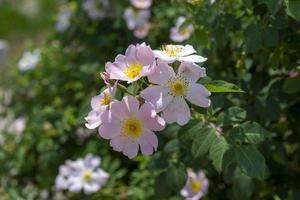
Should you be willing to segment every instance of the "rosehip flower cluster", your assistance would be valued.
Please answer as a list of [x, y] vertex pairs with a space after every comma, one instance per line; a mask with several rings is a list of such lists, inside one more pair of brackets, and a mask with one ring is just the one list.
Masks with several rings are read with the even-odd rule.
[[[144, 43], [143, 44], [131, 45], [127, 48], [125, 55], [117, 55], [114, 62], [107, 62], [105, 66], [105, 73], [102, 73], [102, 77], [108, 86], [102, 93], [92, 98], [91, 103], [92, 110], [86, 118], [86, 127], [90, 129], [98, 128], [99, 133], [101, 137], [110, 141], [110, 145], [116, 151], [121, 152], [130, 158], [136, 157], [139, 150], [145, 155], [151, 155], [156, 151], [158, 144], [158, 140], [155, 132], [164, 130], [166, 123], [177, 123], [181, 125], [187, 124], [191, 117], [190, 107], [186, 100], [192, 104], [202, 107], [210, 107], [210, 93], [204, 86], [196, 82], [201, 78], [206, 76], [206, 69], [196, 64], [206, 61], [204, 57], [197, 55], [195, 49], [190, 45], [183, 46], [179, 45], [169, 45], [163, 46], [161, 50], [153, 50]], [[138, 92], [134, 94], [127, 90], [126, 86], [122, 85], [123, 80], [127, 85], [133, 84], [138, 88]], [[126, 94], [121, 101], [116, 100], [115, 94], [118, 89]]]
[[79, 159], [74, 161], [70, 160], [67, 160], [64, 165], [60, 166], [59, 173], [56, 178], [55, 183], [55, 188], [59, 191], [64, 190], [68, 190], [71, 192], [79, 192], [83, 190], [85, 194], [89, 194], [94, 193], [101, 189], [106, 182], [109, 176], [110, 175], [99, 167], [101, 161], [99, 157], [94, 156], [88, 153], [83, 159]]
[[150, 30], [151, 26], [151, 22], [150, 24], [149, 19], [151, 16], [151, 12], [149, 8], [150, 8], [152, 4], [152, 0], [130, 0], [131, 3], [133, 7], [129, 7], [125, 9], [124, 14], [124, 18], [126, 22], [128, 29], [133, 31], [134, 36], [140, 39], [145, 38], [148, 34]]

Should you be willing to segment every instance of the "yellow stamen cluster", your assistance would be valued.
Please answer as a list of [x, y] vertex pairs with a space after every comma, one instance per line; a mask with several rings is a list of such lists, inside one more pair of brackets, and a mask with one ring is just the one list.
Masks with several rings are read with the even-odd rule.
[[171, 81], [170, 80], [169, 87], [170, 91], [172, 96], [184, 96], [186, 94], [187, 90], [187, 83], [184, 81], [180, 79], [176, 79]]
[[198, 180], [192, 180], [191, 183], [191, 187], [192, 191], [196, 193], [197, 192], [199, 192], [202, 188], [202, 182]]
[[164, 45], [166, 46], [162, 46], [162, 51], [164, 51], [167, 55], [171, 57], [175, 57], [180, 53], [182, 52], [182, 48], [175, 45]]
[[142, 64], [140, 63], [135, 63], [133, 64], [128, 67], [123, 71], [126, 76], [131, 79], [133, 79], [140, 75], [140, 74], [142, 70]]
[[111, 98], [110, 94], [105, 92], [103, 97], [100, 101], [100, 104], [103, 105], [109, 105], [111, 101]]
[[181, 35], [185, 35], [189, 34], [190, 30], [186, 27], [182, 27], [184, 28], [181, 28], [179, 32]]
[[124, 121], [122, 127], [122, 132], [125, 136], [130, 138], [133, 139], [137, 139], [141, 136], [142, 132], [142, 124], [140, 120], [134, 117], [130, 118], [129, 118], [125, 120]]
[[92, 171], [91, 170], [87, 170], [82, 173], [82, 177], [84, 181], [89, 182], [92, 180]]

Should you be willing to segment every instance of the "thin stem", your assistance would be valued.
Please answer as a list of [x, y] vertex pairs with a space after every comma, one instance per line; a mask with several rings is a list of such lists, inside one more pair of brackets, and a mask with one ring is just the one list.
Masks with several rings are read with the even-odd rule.
[[126, 87], [123, 85], [119, 83], [118, 84], [117, 86], [118, 88], [119, 89], [123, 92], [133, 96], [134, 96], [136, 95], [128, 91]]

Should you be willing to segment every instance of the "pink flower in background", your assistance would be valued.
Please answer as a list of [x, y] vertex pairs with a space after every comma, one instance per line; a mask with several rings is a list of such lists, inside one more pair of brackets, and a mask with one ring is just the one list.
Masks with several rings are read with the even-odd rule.
[[205, 173], [201, 170], [196, 174], [192, 169], [188, 169], [187, 173], [188, 177], [186, 184], [180, 193], [185, 199], [186, 200], [198, 200], [205, 196], [208, 191], [209, 184], [209, 180], [206, 178]]
[[200, 84], [195, 82], [200, 78], [206, 76], [206, 72], [205, 68], [203, 68], [193, 63], [184, 62], [180, 64], [177, 76], [172, 68], [166, 62], [158, 60], [158, 64], [151, 75], [148, 76], [149, 82], [159, 85], [151, 86], [142, 91], [140, 95], [143, 98], [154, 105], [157, 112], [162, 112], [162, 116], [167, 123], [171, 123], [176, 122], [180, 125], [186, 124], [190, 119], [191, 115], [189, 107], [185, 100], [186, 99], [191, 103], [198, 106], [203, 107], [209, 107], [211, 102], [208, 97], [212, 94], [204, 87]]
[[55, 186], [56, 190], [64, 190], [66, 189], [72, 192], [79, 192], [83, 189], [86, 194], [94, 193], [101, 189], [101, 188], [106, 182], [109, 176], [109, 174], [103, 170], [99, 168], [100, 162], [100, 158], [89, 154], [83, 159], [79, 159], [74, 161], [67, 160], [65, 164], [60, 167], [58, 176], [56, 178], [55, 182]]
[[297, 69], [292, 69], [289, 73], [290, 78], [296, 78], [297, 77], [299, 73]]
[[146, 9], [150, 8], [152, 4], [152, 0], [130, 0], [131, 4], [138, 9]]
[[92, 98], [91, 102], [92, 112], [91, 110], [86, 118], [85, 116], [85, 120], [88, 122], [85, 124], [88, 129], [94, 129], [98, 127], [101, 123], [101, 114], [109, 108], [109, 106], [113, 99], [115, 95], [117, 85], [117, 81], [114, 86], [106, 88], [102, 93]]
[[121, 152], [125, 155], [131, 158], [135, 157], [140, 149], [143, 155], [151, 155], [157, 149], [158, 143], [157, 137], [153, 131], [160, 131], [164, 129], [165, 125], [165, 121], [160, 117], [156, 113], [152, 105], [147, 102], [141, 105], [139, 101], [135, 97], [131, 96], [125, 96], [122, 101], [114, 102], [111, 105], [111, 109], [103, 114], [101, 118], [102, 124], [99, 128], [99, 132], [101, 137], [105, 139], [109, 139], [111, 145], [115, 151]]
[[144, 37], [148, 36], [151, 26], [152, 25], [148, 22], [143, 25], [144, 26], [138, 27], [136, 28], [133, 33], [136, 38], [141, 39], [146, 38]]
[[112, 79], [126, 81], [129, 83], [133, 82], [139, 79], [144, 76], [147, 76], [151, 71], [155, 63], [155, 60], [154, 55], [150, 47], [145, 45], [144, 42], [143, 44], [131, 45], [127, 48], [125, 55], [119, 55], [115, 58], [115, 62], [113, 63], [110, 62], [106, 63], [105, 67], [106, 71], [109, 75], [110, 79]]
[[169, 63], [172, 63], [176, 61], [185, 62], [199, 63], [204, 62], [208, 59], [201, 56], [195, 54], [196, 52], [196, 50], [190, 45], [184, 45], [186, 46], [178, 45], [164, 45], [161, 50], [153, 50], [155, 57], [159, 58], [160, 60], [165, 61]]
[[57, 21], [55, 25], [55, 29], [59, 32], [63, 32], [67, 30], [69, 28], [70, 24], [71, 17], [73, 13], [73, 12], [70, 7], [65, 6], [65, 7], [60, 8], [59, 15], [58, 13]]
[[218, 137], [220, 137], [223, 133], [223, 129], [215, 124], [216, 123], [210, 122], [209, 122], [208, 126], [214, 129], [217, 136]]
[[176, 26], [171, 28], [170, 33], [170, 39], [175, 42], [182, 42], [188, 39], [189, 39], [192, 34], [194, 30], [194, 28], [192, 24], [183, 25], [185, 24], [186, 18], [181, 16], [177, 19]]
[[107, 11], [109, 8], [109, 0], [85, 0], [82, 5], [83, 10], [87, 13], [90, 18], [95, 20], [104, 18], [106, 15]]
[[150, 10], [142, 10], [131, 8], [126, 8], [124, 12], [124, 18], [126, 22], [127, 26], [129, 30], [133, 30], [140, 27], [144, 26], [144, 24], [148, 22], [151, 15], [151, 14]]

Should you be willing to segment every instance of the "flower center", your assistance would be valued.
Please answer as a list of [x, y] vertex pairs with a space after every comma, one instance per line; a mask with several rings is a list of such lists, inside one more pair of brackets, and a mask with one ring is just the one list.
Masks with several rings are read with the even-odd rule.
[[125, 136], [130, 138], [133, 139], [137, 139], [141, 136], [142, 130], [142, 124], [140, 120], [134, 117], [133, 118], [129, 118], [124, 121], [123, 124], [122, 128], [122, 132]]
[[186, 27], [182, 28], [181, 28], [179, 32], [181, 35], [185, 35], [189, 34], [189, 29]]
[[131, 65], [124, 70], [124, 74], [129, 78], [133, 79], [140, 75], [142, 68], [142, 64], [140, 63], [135, 63]]
[[92, 171], [90, 170], [86, 170], [82, 173], [82, 177], [84, 181], [89, 182], [92, 180]]
[[103, 97], [100, 101], [100, 104], [103, 105], [109, 105], [111, 101], [111, 96], [107, 93], [105, 92]]
[[175, 57], [180, 53], [182, 52], [182, 48], [175, 45], [166, 45], [162, 47], [162, 49], [167, 55], [171, 57]]
[[197, 180], [192, 180], [191, 184], [191, 188], [194, 193], [195, 191], [195, 193], [200, 191], [202, 188], [202, 182]]
[[171, 95], [174, 96], [184, 96], [187, 90], [187, 83], [184, 81], [180, 79], [174, 79], [176, 80], [172, 80], [169, 84], [169, 88], [171, 92]]

